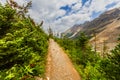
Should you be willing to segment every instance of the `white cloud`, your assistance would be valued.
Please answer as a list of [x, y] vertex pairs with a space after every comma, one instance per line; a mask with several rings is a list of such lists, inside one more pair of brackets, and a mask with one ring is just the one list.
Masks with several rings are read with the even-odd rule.
[[74, 10], [79, 10], [82, 5], [82, 4], [83, 3], [79, 2], [74, 6], [71, 8]]
[[[83, 22], [88, 20], [92, 20], [93, 11], [94, 12], [103, 12], [110, 9], [118, 7], [120, 7], [120, 1], [118, 0], [92, 0], [91, 4], [90, 5], [90, 0], [88, 2], [87, 1], [83, 7], [82, 4], [82, 0], [32, 0], [33, 6], [32, 4], [32, 8], [29, 11], [29, 13], [33, 19], [35, 19], [36, 22], [41, 22], [43, 19], [44, 23], [44, 26], [43, 24], [44, 29], [46, 29], [50, 26], [55, 30], [59, 32], [62, 32], [76, 24], [80, 23], [84, 23]], [[66, 15], [66, 11], [59, 8], [63, 7], [61, 6], [65, 6], [68, 5], [71, 7], [71, 11], [69, 15]], [[21, 5], [27, 2], [31, 0], [14, 0], [16, 1]], [[110, 4], [114, 3], [115, 2], [117, 3], [114, 7], [110, 8], [106, 8], [107, 5]], [[5, 2], [5, 0], [0, 0], [1, 3]], [[71, 4], [75, 4], [74, 6]], [[57, 18], [59, 19], [56, 19]]]
[[[45, 26], [46, 28], [50, 25], [54, 29], [61, 32], [61, 31], [65, 31], [67, 29], [71, 27], [77, 23], [82, 23], [87, 20], [91, 20], [91, 16], [94, 10], [94, 12], [100, 12], [98, 11], [104, 12], [106, 9], [106, 5], [117, 1], [119, 0], [92, 0], [91, 4], [90, 6], [89, 2], [85, 4], [86, 5], [81, 8], [83, 9], [79, 8], [83, 5], [82, 4], [80, 0], [51, 0], [53, 1], [45, 0], [36, 0], [38, 1], [33, 1], [33, 6], [34, 4], [35, 3], [36, 3], [35, 5], [38, 7], [35, 7], [37, 11], [35, 12], [38, 12], [40, 14], [39, 17], [40, 19], [37, 20], [42, 20], [42, 18], [45, 22], [44, 28]], [[76, 13], [64, 16], [63, 15], [65, 15], [65, 11], [61, 10], [60, 9], [61, 6], [70, 5], [74, 3], [76, 3], [76, 5], [71, 7], [72, 9], [72, 11], [70, 12], [79, 11], [77, 12]], [[60, 16], [63, 16], [63, 17], [57, 20], [55, 19]], [[34, 16], [34, 13], [33, 14]]]
[[0, 0], [0, 4], [1, 3], [3, 4], [7, 2], [4, 0]]
[[115, 0], [115, 1], [117, 4], [115, 6], [108, 9], [109, 10], [116, 8], [119, 8], [120, 6], [120, 1], [119, 0]]

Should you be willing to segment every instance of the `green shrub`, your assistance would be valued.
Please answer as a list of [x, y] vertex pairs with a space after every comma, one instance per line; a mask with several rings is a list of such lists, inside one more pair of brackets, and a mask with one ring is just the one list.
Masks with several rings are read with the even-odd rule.
[[[34, 24], [31, 22], [31, 18], [27, 17], [22, 18], [17, 14], [15, 9], [12, 9], [9, 5], [3, 6], [0, 5], [0, 42], [0, 80], [19, 80], [24, 78], [29, 80], [33, 80], [34, 79], [33, 76], [39, 76], [44, 77], [45, 69], [45, 61], [48, 45], [48, 37], [44, 32], [38, 25]], [[4, 33], [1, 32], [5, 31], [4, 32]]]

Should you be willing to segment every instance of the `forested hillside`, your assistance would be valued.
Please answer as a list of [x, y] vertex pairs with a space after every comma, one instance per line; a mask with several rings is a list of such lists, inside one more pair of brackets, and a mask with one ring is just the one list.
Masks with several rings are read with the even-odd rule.
[[47, 36], [40, 27], [42, 26], [41, 24], [39, 25], [35, 24], [33, 20], [28, 16], [26, 14], [31, 5], [31, 3], [30, 1], [27, 5], [21, 6], [19, 6], [16, 2], [12, 2], [12, 0], [11, 0], [4, 6], [3, 7], [0, 3], [0, 80], [31, 80], [35, 79], [32, 77], [37, 76], [43, 77], [44, 76], [45, 68], [45, 58], [47, 51], [48, 44], [47, 42], [48, 38]]

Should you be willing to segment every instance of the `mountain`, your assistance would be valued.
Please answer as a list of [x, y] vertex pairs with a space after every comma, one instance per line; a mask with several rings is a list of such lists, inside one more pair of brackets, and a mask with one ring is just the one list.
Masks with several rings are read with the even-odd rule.
[[[97, 18], [92, 21], [88, 22], [90, 21], [88, 21], [83, 24], [79, 24], [81, 25], [74, 26], [68, 30], [64, 32], [64, 35], [70, 38], [74, 38], [79, 37], [77, 36], [81, 33], [79, 32], [83, 32], [87, 35], [91, 37], [90, 41], [92, 44], [93, 46], [94, 44], [93, 48], [95, 45], [98, 51], [102, 51], [102, 53], [104, 49], [103, 48], [105, 45], [107, 49], [108, 48], [107, 50], [109, 50], [113, 49], [117, 42], [117, 39], [120, 33], [120, 8], [116, 8], [111, 10], [110, 10], [102, 14]], [[95, 38], [94, 36], [95, 34]]]
[[[92, 21], [88, 22], [90, 21], [85, 22], [84, 24], [76, 25], [75, 25], [66, 31], [65, 30], [64, 35], [68, 36], [66, 37], [71, 37], [71, 36], [75, 37], [80, 33], [78, 32], [82, 32], [81, 31], [86, 33], [88, 35], [94, 34], [93, 33], [94, 30], [97, 34], [98, 33], [102, 31], [106, 28], [106, 25], [110, 24], [116, 19], [118, 19], [119, 21], [120, 17], [120, 8], [117, 8], [106, 12], [102, 14], [97, 18]], [[74, 34], [77, 32], [77, 33], [75, 36]]]
[[120, 34], [120, 20], [116, 19], [113, 21], [113, 22], [105, 26], [105, 29], [97, 34], [95, 35], [97, 36], [90, 39], [90, 43], [95, 47], [96, 46], [97, 51], [104, 52], [112, 50], [117, 44], [118, 41], [117, 40]]
[[80, 32], [83, 27], [80, 27], [83, 25], [75, 25], [63, 33], [64, 35], [71, 38], [75, 36], [76, 36], [77, 33]]

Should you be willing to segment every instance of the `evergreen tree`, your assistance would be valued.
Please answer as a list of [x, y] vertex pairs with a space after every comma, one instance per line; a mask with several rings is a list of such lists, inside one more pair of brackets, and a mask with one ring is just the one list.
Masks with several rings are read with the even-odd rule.
[[15, 22], [15, 13], [16, 13], [14, 9], [10, 8], [10, 6], [6, 5], [4, 8], [0, 3], [0, 37], [3, 37], [9, 30], [13, 22]]
[[87, 49], [88, 45], [88, 37], [82, 32], [81, 32], [78, 38], [76, 45], [78, 46], [84, 51]]
[[48, 30], [49, 37], [53, 38], [51, 37], [53, 37], [53, 32], [50, 26]]
[[10, 3], [5, 5], [5, 6], [0, 5], [0, 80], [20, 80], [25, 79], [32, 80], [29, 78], [33, 78], [33, 76], [41, 76], [44, 74], [45, 70], [45, 57], [47, 52], [48, 42], [47, 44], [48, 37], [44, 32], [39, 26], [40, 25], [35, 24], [34, 20], [29, 17], [26, 16], [26, 10], [30, 8], [28, 8], [30, 4], [30, 3], [24, 7], [22, 8], [21, 6], [21, 9], [25, 9], [25, 14], [22, 14], [24, 17], [21, 18], [17, 10], [18, 6], [18, 4], [12, 0], [8, 0], [11, 1]]

